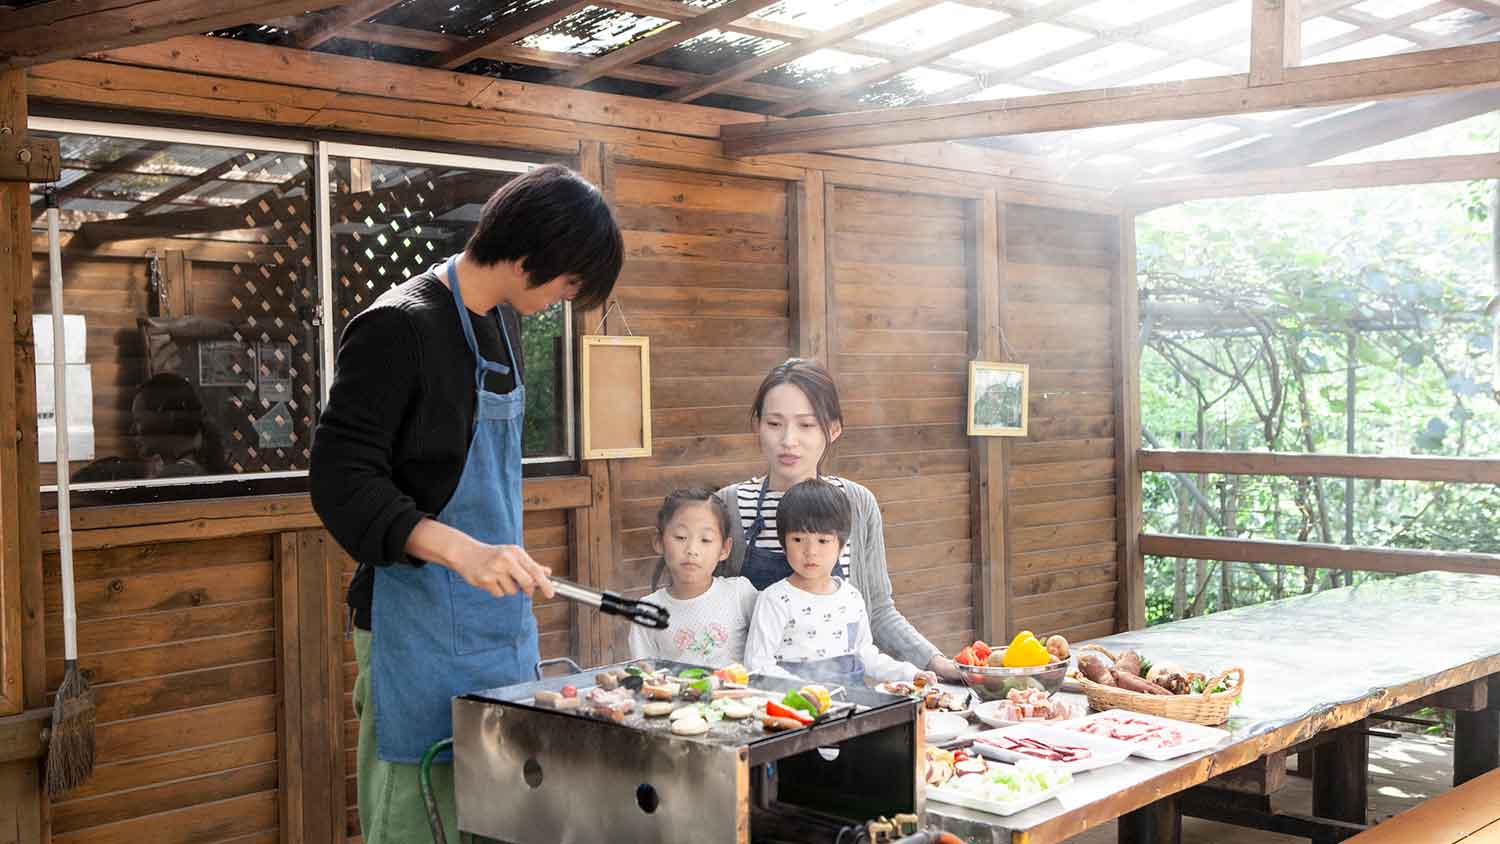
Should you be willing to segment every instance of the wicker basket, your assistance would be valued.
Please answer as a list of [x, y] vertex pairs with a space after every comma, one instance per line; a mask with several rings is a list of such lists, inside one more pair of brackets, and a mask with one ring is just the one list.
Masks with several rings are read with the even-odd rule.
[[[1220, 672], [1206, 683], [1209, 690], [1233, 676], [1235, 681], [1223, 692], [1180, 695], [1161, 695], [1130, 691], [1097, 683], [1078, 673], [1076, 677], [1093, 709], [1100, 711], [1121, 709], [1208, 726], [1218, 726], [1228, 720], [1230, 709], [1243, 690], [1246, 675], [1242, 668], [1234, 667]], [[1113, 662], [1117, 660], [1117, 655], [1098, 645], [1088, 644], [1075, 649], [1078, 653], [1094, 651], [1106, 656]]]

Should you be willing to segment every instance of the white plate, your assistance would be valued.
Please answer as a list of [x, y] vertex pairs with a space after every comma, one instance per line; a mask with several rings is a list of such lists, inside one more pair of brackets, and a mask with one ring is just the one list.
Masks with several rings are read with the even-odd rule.
[[[1075, 730], [1103, 717], [1130, 718], [1161, 725], [1181, 732], [1184, 738], [1183, 743], [1170, 747], [1146, 747], [1134, 742], [1112, 739], [1130, 748], [1133, 755], [1155, 761], [1164, 761], [1215, 747], [1231, 735], [1228, 731], [1156, 716], [1117, 709], [1093, 715], [1067, 724], [1066, 729]], [[1080, 734], [1091, 738], [1088, 734]]]
[[986, 800], [945, 787], [926, 786], [926, 796], [928, 800], [954, 805], [1003, 816], [1012, 815], [1047, 801], [1053, 798], [1068, 787], [1072, 783], [1060, 783], [1053, 788], [1008, 802], [1002, 802]]
[[928, 744], [939, 744], [955, 738], [968, 727], [968, 721], [961, 715], [955, 713], [931, 711], [925, 713], [925, 739]]
[[999, 716], [998, 711], [1006, 701], [997, 700], [974, 705], [972, 712], [979, 720], [990, 727], [1001, 728], [1018, 724], [1052, 724], [1057, 725], [1075, 722], [1087, 714], [1088, 708], [1086, 702], [1068, 702], [1074, 712], [1073, 717], [1066, 719], [1043, 719], [1020, 721], [1008, 720]]
[[[1073, 774], [1104, 767], [1122, 762], [1131, 755], [1132, 748], [1124, 742], [1084, 734], [1056, 726], [1021, 724], [980, 733], [975, 736], [973, 751], [987, 758], [1005, 762], [1039, 761]], [[1090, 757], [1069, 763], [1046, 760], [982, 743], [981, 738], [994, 738], [1000, 735], [1021, 738], [1033, 738], [1053, 744], [1061, 744], [1085, 748], [1092, 752]]]

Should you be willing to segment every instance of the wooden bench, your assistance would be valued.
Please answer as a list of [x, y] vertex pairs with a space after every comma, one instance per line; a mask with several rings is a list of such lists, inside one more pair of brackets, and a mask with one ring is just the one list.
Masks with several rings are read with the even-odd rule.
[[1473, 779], [1346, 840], [1346, 844], [1407, 844], [1414, 841], [1430, 844], [1500, 844], [1500, 770], [1495, 770]]

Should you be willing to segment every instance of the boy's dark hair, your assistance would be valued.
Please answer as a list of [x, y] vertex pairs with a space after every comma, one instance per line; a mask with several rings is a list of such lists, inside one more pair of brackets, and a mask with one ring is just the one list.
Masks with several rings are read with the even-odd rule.
[[822, 479], [810, 479], [794, 485], [783, 494], [777, 509], [777, 537], [785, 549], [787, 534], [794, 533], [836, 534], [841, 544], [847, 543], [852, 530], [852, 511], [847, 497], [843, 491]]
[[480, 221], [464, 250], [477, 263], [485, 267], [504, 261], [521, 261], [530, 287], [538, 287], [562, 275], [574, 275], [582, 284], [573, 306], [584, 311], [605, 305], [623, 265], [624, 245], [620, 230], [600, 191], [568, 168], [553, 164], [539, 167], [508, 182], [491, 196], [483, 208]]
[[[716, 517], [723, 538], [728, 542], [730, 535], [730, 513], [722, 500], [711, 490], [696, 487], [675, 490], [667, 495], [657, 515], [656, 528], [658, 537], [662, 536], [668, 523], [682, 506], [695, 503], [707, 504]], [[651, 590], [655, 591], [666, 569], [664, 556], [658, 560], [651, 582]], [[713, 572], [714, 577], [720, 576], [726, 561], [720, 561]]]

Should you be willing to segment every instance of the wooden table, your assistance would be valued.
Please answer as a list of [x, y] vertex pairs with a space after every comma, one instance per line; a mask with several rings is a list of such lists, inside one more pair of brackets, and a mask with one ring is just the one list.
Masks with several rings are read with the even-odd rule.
[[[1315, 739], [1314, 814], [1334, 822], [1323, 830], [1353, 829], [1365, 821], [1365, 718], [1467, 684], [1482, 696], [1491, 675], [1500, 676], [1500, 576], [1425, 573], [1306, 595], [1112, 636], [1098, 641], [1112, 651], [1134, 648], [1153, 660], [1170, 660], [1201, 671], [1239, 665], [1247, 671], [1246, 688], [1227, 725], [1233, 736], [1216, 749], [1161, 763], [1137, 759], [1080, 775], [1059, 798], [1007, 818], [930, 801], [926, 805], [927, 821], [977, 844], [1053, 844], [1117, 818], [1122, 842], [1176, 842], [1183, 793], [1227, 772]], [[1495, 698], [1459, 719], [1455, 768], [1469, 777], [1500, 766], [1500, 690]]]

